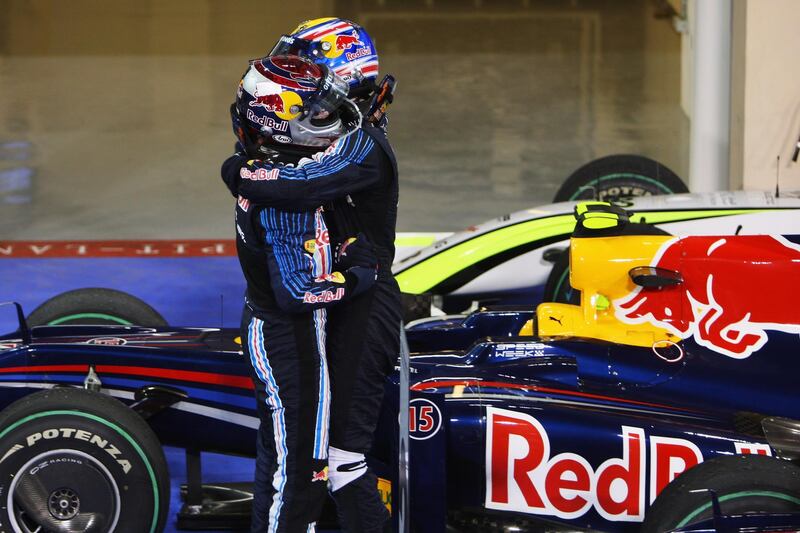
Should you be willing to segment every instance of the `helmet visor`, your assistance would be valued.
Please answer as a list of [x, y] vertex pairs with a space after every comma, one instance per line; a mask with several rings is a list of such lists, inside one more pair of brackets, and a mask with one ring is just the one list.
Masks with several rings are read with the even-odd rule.
[[311, 108], [308, 113], [312, 116], [322, 113], [333, 114], [342, 104], [348, 96], [349, 84], [331, 70], [326, 67], [321, 65], [323, 72], [323, 78], [320, 83], [320, 89], [311, 102]]
[[268, 55], [270, 56], [281, 55], [292, 55], [309, 58], [313, 60], [320, 59], [324, 59], [324, 53], [321, 46], [321, 42], [303, 39], [283, 34]]
[[[258, 71], [267, 78], [279, 84], [285, 84], [291, 82], [292, 86], [302, 84], [303, 104], [296, 104], [302, 114], [301, 118], [309, 117], [314, 118], [318, 115], [323, 117], [333, 114], [339, 107], [348, 95], [349, 85], [324, 64], [316, 64], [304, 57], [293, 55], [278, 55], [254, 60], [253, 63]], [[277, 73], [269, 70], [273, 68], [279, 69]]]

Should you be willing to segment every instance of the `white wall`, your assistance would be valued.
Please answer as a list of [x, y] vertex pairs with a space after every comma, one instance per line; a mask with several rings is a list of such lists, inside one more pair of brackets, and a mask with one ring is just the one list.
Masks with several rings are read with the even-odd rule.
[[795, 0], [735, 0], [734, 16], [732, 92], [731, 137], [731, 182], [734, 187], [740, 184], [746, 189], [773, 190], [776, 182], [776, 157], [780, 155], [780, 181], [782, 189], [800, 189], [800, 162], [792, 163], [791, 157], [800, 132], [800, 3]]

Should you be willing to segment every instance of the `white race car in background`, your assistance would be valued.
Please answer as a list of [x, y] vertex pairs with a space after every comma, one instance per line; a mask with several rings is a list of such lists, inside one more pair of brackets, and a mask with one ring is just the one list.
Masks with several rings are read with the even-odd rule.
[[[427, 315], [430, 304], [446, 313], [460, 312], [476, 304], [535, 304], [541, 301], [567, 301], [574, 297], [568, 283], [568, 266], [565, 253], [574, 224], [573, 211], [576, 201], [541, 206], [507, 215], [451, 235], [395, 263], [393, 270], [405, 296], [407, 320]], [[800, 233], [800, 191], [781, 192], [780, 197], [768, 191], [736, 191], [711, 193], [619, 198], [614, 201], [635, 214], [630, 219], [655, 224], [673, 235]]]

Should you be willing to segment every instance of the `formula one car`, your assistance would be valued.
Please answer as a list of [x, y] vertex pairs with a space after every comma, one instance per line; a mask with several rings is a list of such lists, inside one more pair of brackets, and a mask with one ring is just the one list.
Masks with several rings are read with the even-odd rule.
[[[424, 316], [430, 302], [446, 313], [460, 312], [471, 305], [514, 304], [534, 305], [542, 301], [575, 302], [568, 280], [569, 276], [567, 247], [575, 222], [572, 215], [575, 203], [562, 203], [541, 206], [500, 217], [449, 236], [395, 263], [393, 270], [403, 293], [417, 297], [421, 303], [417, 317]], [[635, 214], [636, 220], [643, 219], [677, 235], [791, 233], [800, 231], [800, 191], [782, 192], [778, 198], [771, 192], [737, 191], [712, 193], [637, 197], [617, 201]]]
[[[397, 495], [410, 488], [409, 512], [401, 515], [414, 531], [582, 529], [634, 532], [644, 524], [648, 531], [687, 530], [706, 520], [765, 520], [763, 527], [800, 528], [800, 472], [791, 462], [767, 456], [796, 457], [800, 397], [796, 385], [800, 314], [785, 294], [795, 292], [800, 266], [800, 238], [739, 235], [674, 237], [612, 206], [592, 204], [580, 206], [570, 249], [572, 285], [580, 291], [580, 304], [546, 303], [534, 309], [489, 308], [464, 317], [427, 319], [407, 329], [411, 360], [407, 430], [397, 427], [401, 373], [391, 377], [372, 460]], [[125, 326], [44, 326], [29, 330], [18, 307], [19, 330], [0, 339], [0, 510], [0, 531], [158, 531], [165, 520], [168, 481], [159, 442], [188, 448], [196, 461], [197, 449], [253, 455], [257, 420], [247, 366], [239, 351], [235, 330]], [[241, 525], [242, 485], [200, 487], [199, 468], [192, 471], [179, 526]], [[393, 472], [399, 448], [410, 458], [408, 486]], [[719, 463], [737, 454], [764, 455], [733, 466]], [[750, 517], [751, 511], [770, 511], [766, 516]]]
[[[694, 482], [686, 489], [659, 494], [682, 472], [710, 458], [745, 453], [772, 455], [778, 433], [784, 444], [794, 438], [794, 458], [798, 450], [797, 422], [780, 420], [778, 429], [764, 436], [771, 415], [795, 420], [800, 412], [800, 394], [794, 384], [800, 329], [800, 312], [767, 284], [774, 279], [791, 291], [800, 273], [800, 238], [742, 235], [674, 237], [653, 226], [631, 223], [620, 209], [580, 210], [570, 249], [573, 287], [580, 290], [580, 304], [543, 303], [533, 313], [501, 308], [458, 318], [428, 319], [409, 328], [409, 343], [428, 347], [428, 354], [412, 357], [411, 390], [417, 431], [411, 437], [424, 438], [427, 456], [447, 457], [445, 466], [411, 486], [416, 498], [434, 503], [425, 509], [425, 518], [462, 527], [583, 528], [614, 531], [635, 531], [644, 518], [646, 531], [665, 531], [712, 517], [712, 498], [687, 492], [707, 488], [717, 492], [724, 512], [800, 510], [800, 470], [768, 457], [753, 469], [727, 466], [727, 478], [719, 474], [716, 460], [698, 468]], [[480, 340], [459, 353], [436, 353], [445, 346], [465, 346], [477, 336]], [[660, 511], [650, 519], [647, 507], [655, 502]], [[432, 484], [435, 477], [447, 479], [446, 486]], [[442, 506], [451, 514], [434, 513]]]

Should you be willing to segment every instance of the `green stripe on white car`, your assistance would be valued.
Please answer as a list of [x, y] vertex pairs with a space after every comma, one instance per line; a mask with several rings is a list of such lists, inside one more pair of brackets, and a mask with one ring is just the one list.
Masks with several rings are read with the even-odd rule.
[[[568, 236], [574, 228], [575, 220], [572, 214], [564, 214], [544, 217], [499, 227], [441, 250], [419, 262], [396, 272], [396, 278], [403, 293], [420, 294], [428, 291], [462, 271], [482, 261], [504, 252], [538, 241], [549, 242], [554, 238], [561, 236]], [[720, 217], [765, 211], [761, 209], [732, 209], [710, 210], [699, 210], [657, 211], [635, 214], [630, 218], [637, 221], [642, 216], [650, 223], [667, 223]]]

